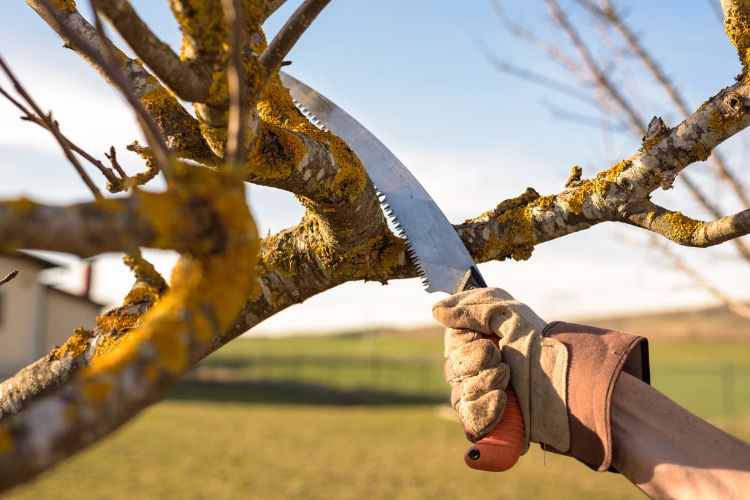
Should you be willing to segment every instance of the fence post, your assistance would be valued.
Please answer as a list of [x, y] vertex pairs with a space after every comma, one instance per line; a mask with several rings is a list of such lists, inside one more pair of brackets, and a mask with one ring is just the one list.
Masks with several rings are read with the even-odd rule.
[[722, 407], [724, 416], [734, 416], [734, 369], [733, 365], [724, 364], [721, 368]]

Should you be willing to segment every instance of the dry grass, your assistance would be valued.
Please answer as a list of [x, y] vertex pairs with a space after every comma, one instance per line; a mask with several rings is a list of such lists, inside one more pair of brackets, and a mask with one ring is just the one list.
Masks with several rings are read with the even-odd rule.
[[593, 472], [569, 458], [548, 454], [545, 466], [543, 453], [535, 448], [510, 472], [501, 474], [481, 473], [466, 468], [461, 459], [466, 443], [456, 423], [438, 418], [434, 407], [414, 407], [404, 408], [277, 406], [166, 402], [152, 409], [120, 433], [41, 478], [34, 484], [12, 492], [10, 498], [218, 498], [341, 498], [489, 498], [640, 498], [640, 494], [622, 477], [614, 474]]

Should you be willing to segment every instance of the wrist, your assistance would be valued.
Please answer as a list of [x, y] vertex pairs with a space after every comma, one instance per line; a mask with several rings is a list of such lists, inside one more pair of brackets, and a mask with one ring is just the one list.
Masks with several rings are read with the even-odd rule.
[[611, 410], [613, 394], [618, 377], [623, 371], [649, 384], [648, 344], [645, 338], [620, 332], [569, 323], [555, 322], [545, 327], [545, 335], [564, 344], [569, 352], [567, 402], [570, 430], [570, 447], [565, 453], [571, 455], [595, 470], [606, 471], [611, 467], [613, 455]]

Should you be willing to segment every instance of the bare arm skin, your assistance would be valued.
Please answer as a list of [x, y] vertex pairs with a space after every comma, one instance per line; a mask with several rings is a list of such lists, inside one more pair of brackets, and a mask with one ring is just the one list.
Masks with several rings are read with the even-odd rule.
[[714, 427], [681, 407], [645, 383], [624, 372], [620, 375], [614, 392], [611, 415], [614, 450], [614, 467], [649, 496], [659, 498], [746, 498], [750, 489], [750, 445]]

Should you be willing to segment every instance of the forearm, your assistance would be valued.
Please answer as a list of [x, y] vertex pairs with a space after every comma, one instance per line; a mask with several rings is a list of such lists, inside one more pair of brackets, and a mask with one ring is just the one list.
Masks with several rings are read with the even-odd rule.
[[611, 414], [614, 454], [613, 463], [617, 470], [651, 497], [664, 498], [740, 498], [750, 492], [750, 446], [702, 420], [681, 407], [645, 383], [623, 372], [620, 376], [614, 390]]

